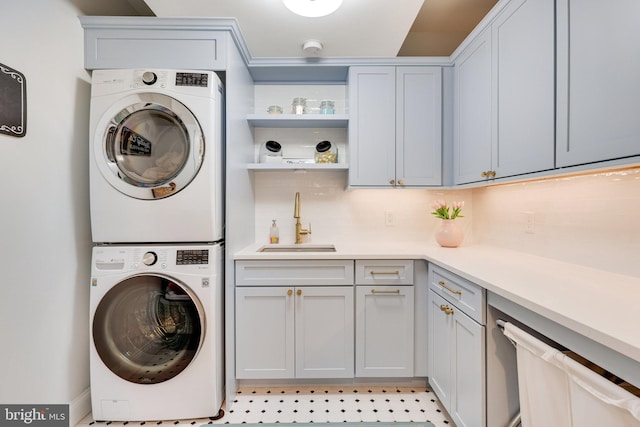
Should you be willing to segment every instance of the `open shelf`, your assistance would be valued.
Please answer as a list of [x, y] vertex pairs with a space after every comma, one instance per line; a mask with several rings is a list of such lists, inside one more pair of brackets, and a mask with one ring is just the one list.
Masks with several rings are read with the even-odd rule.
[[255, 127], [277, 128], [282, 127], [307, 128], [344, 128], [348, 127], [349, 117], [345, 114], [254, 114], [247, 115], [248, 122]]
[[344, 170], [348, 170], [348, 165], [341, 163], [328, 163], [324, 164], [308, 163], [253, 163], [247, 165], [248, 170], [269, 171], [315, 170], [330, 170], [335, 171]]

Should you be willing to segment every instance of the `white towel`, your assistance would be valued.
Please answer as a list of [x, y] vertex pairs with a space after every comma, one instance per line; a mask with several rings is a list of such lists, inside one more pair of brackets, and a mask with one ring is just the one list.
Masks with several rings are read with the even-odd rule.
[[604, 426], [627, 427], [640, 427], [640, 399], [622, 388], [602, 377], [586, 367], [513, 325], [507, 322], [504, 331], [505, 335], [516, 343], [517, 355], [519, 389], [522, 423], [522, 427], [600, 427]]

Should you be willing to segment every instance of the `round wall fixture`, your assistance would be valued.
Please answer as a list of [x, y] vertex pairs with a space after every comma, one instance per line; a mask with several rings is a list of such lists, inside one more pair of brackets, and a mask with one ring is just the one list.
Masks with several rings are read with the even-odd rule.
[[314, 40], [309, 40], [305, 42], [304, 42], [302, 47], [303, 51], [306, 56], [318, 56], [323, 48], [323, 46], [321, 42]]
[[283, 0], [284, 5], [293, 12], [301, 16], [308, 17], [320, 17], [328, 15], [336, 11], [342, 3], [342, 0]]

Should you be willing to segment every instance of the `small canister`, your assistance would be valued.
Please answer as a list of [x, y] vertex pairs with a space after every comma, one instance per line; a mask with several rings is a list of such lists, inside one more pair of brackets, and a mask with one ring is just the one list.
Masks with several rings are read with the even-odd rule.
[[260, 149], [260, 163], [278, 163], [282, 162], [282, 149], [281, 144], [276, 141], [270, 140], [264, 143]]
[[295, 114], [305, 114], [306, 112], [306, 98], [294, 98], [292, 104], [292, 113]]
[[326, 100], [320, 102], [320, 114], [334, 114], [335, 112], [335, 106], [334, 101]]
[[283, 112], [283, 110], [281, 106], [277, 105], [272, 105], [267, 108], [267, 113], [270, 114], [282, 114]]
[[315, 163], [337, 163], [338, 159], [338, 151], [336, 146], [332, 145], [330, 141], [321, 141], [316, 145], [315, 158]]

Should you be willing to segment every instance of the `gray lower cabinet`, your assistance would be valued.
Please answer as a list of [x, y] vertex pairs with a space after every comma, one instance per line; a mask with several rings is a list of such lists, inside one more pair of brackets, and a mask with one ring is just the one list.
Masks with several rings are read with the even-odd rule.
[[241, 379], [343, 378], [354, 378], [354, 308], [353, 261], [258, 261], [236, 262], [236, 378]]
[[414, 373], [414, 291], [413, 260], [356, 260], [356, 267], [356, 377], [412, 377]]
[[[235, 355], [237, 379], [355, 378], [413, 377], [415, 373], [415, 335], [414, 260], [257, 260], [253, 261], [236, 261], [235, 316]], [[418, 373], [425, 375], [418, 363]]]
[[353, 286], [329, 287], [314, 286], [293, 288], [285, 287], [236, 288], [236, 378], [241, 379], [280, 378], [350, 378], [354, 377], [353, 366], [354, 341], [353, 330]]
[[437, 266], [430, 265], [429, 273], [428, 320], [428, 365], [429, 383], [458, 427], [482, 427], [486, 426], [485, 365], [485, 294], [482, 288]]

